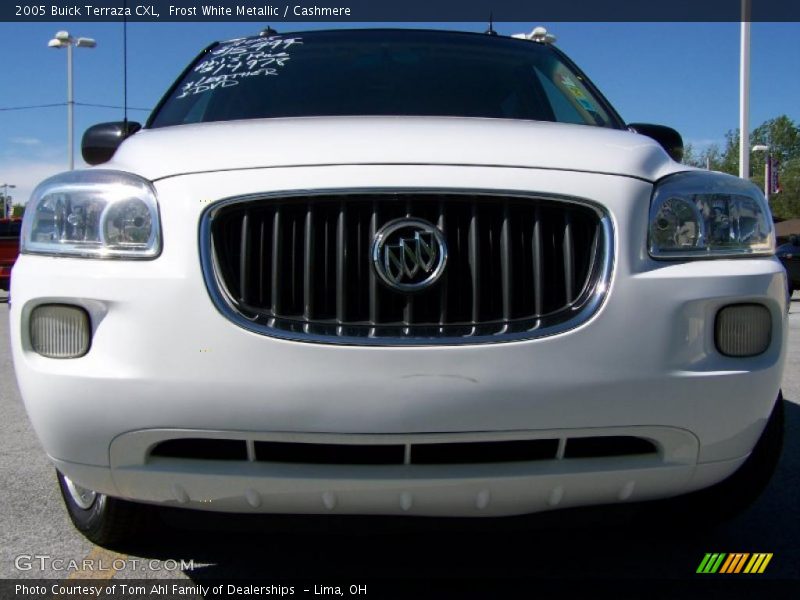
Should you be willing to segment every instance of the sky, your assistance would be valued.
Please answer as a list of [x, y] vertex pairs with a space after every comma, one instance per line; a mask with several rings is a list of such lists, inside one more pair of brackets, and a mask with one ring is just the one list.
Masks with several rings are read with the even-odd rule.
[[[495, 23], [495, 29], [502, 35], [531, 31], [534, 25], [543, 25], [557, 37], [556, 45], [576, 62], [628, 122], [648, 122], [673, 126], [698, 150], [712, 143], [723, 144], [726, 131], [739, 127], [739, 23]], [[4, 54], [0, 92], [0, 182], [18, 186], [9, 192], [16, 204], [25, 202], [38, 181], [67, 168], [66, 106], [28, 110], [1, 110], [10, 107], [66, 102], [66, 51], [47, 48], [47, 41], [63, 28], [73, 35], [96, 38], [98, 46], [93, 49], [74, 49], [75, 102], [112, 105], [123, 105], [123, 31], [121, 23], [0, 23]], [[132, 23], [128, 25], [128, 107], [151, 109], [187, 64], [210, 42], [254, 34], [261, 28], [258, 23]], [[751, 35], [751, 129], [767, 119], [783, 114], [800, 123], [800, 23], [753, 23]], [[451, 23], [371, 24], [280, 23], [279, 32], [348, 27], [416, 27], [484, 31], [485, 23]], [[82, 165], [79, 146], [82, 133], [94, 123], [122, 119], [122, 109], [75, 107], [76, 166]], [[144, 122], [149, 112], [130, 109], [129, 119]]]

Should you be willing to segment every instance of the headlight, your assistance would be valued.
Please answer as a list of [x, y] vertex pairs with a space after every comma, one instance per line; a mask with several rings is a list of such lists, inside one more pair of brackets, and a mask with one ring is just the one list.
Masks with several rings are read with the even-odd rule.
[[161, 246], [158, 208], [154, 189], [149, 181], [129, 173], [107, 170], [88, 170], [67, 172], [47, 179], [35, 189], [25, 211], [21, 236], [21, 253], [63, 255], [97, 258], [153, 258], [159, 254]]
[[767, 203], [759, 189], [750, 182], [726, 174], [703, 171], [693, 171], [675, 174], [658, 183], [650, 207], [649, 240], [649, 252], [652, 257], [662, 259], [707, 258], [741, 255], [769, 255], [774, 253], [775, 246], [772, 219]]

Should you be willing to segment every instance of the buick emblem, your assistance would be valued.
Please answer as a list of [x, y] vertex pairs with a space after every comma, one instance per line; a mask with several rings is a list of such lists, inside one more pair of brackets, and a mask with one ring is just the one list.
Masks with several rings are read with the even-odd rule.
[[380, 279], [390, 288], [405, 292], [421, 291], [436, 282], [443, 273], [447, 259], [447, 251], [445, 239], [441, 231], [428, 221], [415, 218], [401, 218], [389, 222], [376, 233], [372, 245], [373, 266]]

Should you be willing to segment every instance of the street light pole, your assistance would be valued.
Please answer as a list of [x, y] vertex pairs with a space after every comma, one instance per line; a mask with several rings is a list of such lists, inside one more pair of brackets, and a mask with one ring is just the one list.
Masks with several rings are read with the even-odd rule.
[[49, 47], [58, 49], [62, 48], [66, 48], [67, 52], [67, 126], [69, 167], [70, 171], [74, 169], [74, 96], [73, 73], [73, 46], [89, 48], [96, 48], [96, 40], [89, 38], [74, 38], [66, 31], [59, 31], [48, 43]]
[[771, 159], [770, 152], [770, 146], [761, 144], [752, 147], [753, 152], [765, 152], [765, 170], [764, 191], [764, 195], [767, 201], [769, 201], [770, 189], [770, 163]]
[[740, 49], [740, 119], [739, 177], [746, 179], [750, 178], [749, 149], [749, 115], [750, 69], [750, 0], [741, 0]]
[[2, 218], [6, 218], [8, 212], [7, 208], [8, 196], [8, 189], [17, 187], [12, 184], [4, 183], [0, 186], [4, 188], [3, 199], [3, 207]]
[[74, 170], [74, 98], [73, 75], [73, 47], [71, 43], [67, 43], [67, 109], [68, 113], [67, 117], [68, 139], [69, 170]]

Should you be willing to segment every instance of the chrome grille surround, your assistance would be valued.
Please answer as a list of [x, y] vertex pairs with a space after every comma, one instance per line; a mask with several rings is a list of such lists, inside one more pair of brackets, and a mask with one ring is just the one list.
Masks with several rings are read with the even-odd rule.
[[[601, 307], [608, 293], [614, 268], [614, 231], [612, 219], [604, 207], [592, 200], [558, 195], [529, 193], [516, 190], [441, 188], [339, 188], [319, 190], [291, 190], [251, 194], [222, 199], [205, 209], [200, 218], [200, 256], [206, 287], [215, 306], [224, 316], [240, 327], [253, 332], [282, 339], [325, 344], [368, 346], [407, 346], [479, 344], [526, 340], [555, 335], [575, 328], [588, 321]], [[428, 200], [447, 197], [475, 197], [487, 200], [540, 203], [591, 210], [596, 219], [596, 233], [594, 249], [583, 285], [572, 302], [558, 312], [521, 320], [457, 324], [417, 324], [395, 323], [388, 325], [359, 322], [315, 322], [304, 319], [302, 314], [290, 319], [262, 314], [253, 314], [231, 292], [225, 281], [214, 244], [213, 227], [216, 219], [227, 210], [262, 203], [290, 203], [329, 197], [339, 198], [343, 204], [352, 196], [367, 196], [384, 201], [394, 196], [424, 197]]]

